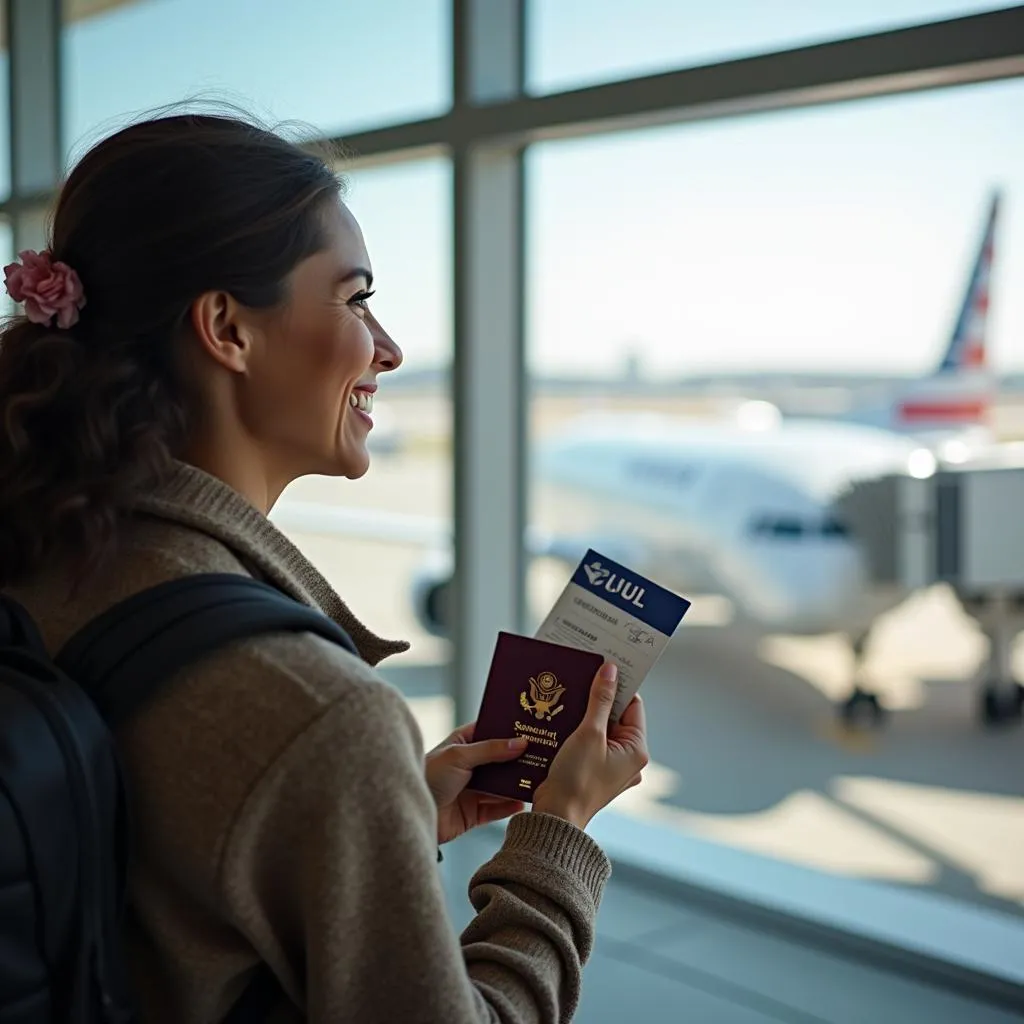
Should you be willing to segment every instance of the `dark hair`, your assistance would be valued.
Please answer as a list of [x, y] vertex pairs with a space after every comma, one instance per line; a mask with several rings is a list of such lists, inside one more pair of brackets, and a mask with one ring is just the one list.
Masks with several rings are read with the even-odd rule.
[[343, 183], [324, 157], [242, 117], [190, 113], [157, 117], [129, 126], [97, 144], [78, 162], [61, 190], [53, 220], [50, 253], [78, 273], [87, 299], [78, 323], [66, 330], [34, 324], [21, 315], [9, 320], [0, 335], [0, 586], [19, 580], [56, 555], [71, 555], [79, 580], [113, 553], [120, 523], [135, 493], [159, 484], [189, 433], [189, 404], [174, 349], [194, 300], [208, 290], [225, 290], [249, 308], [270, 308], [285, 300], [285, 278], [300, 261], [324, 247], [322, 214], [327, 198], [339, 195]]

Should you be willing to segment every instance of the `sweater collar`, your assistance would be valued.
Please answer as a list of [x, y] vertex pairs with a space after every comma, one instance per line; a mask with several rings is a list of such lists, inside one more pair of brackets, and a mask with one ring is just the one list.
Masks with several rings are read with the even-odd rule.
[[242, 495], [220, 479], [190, 464], [176, 461], [166, 481], [151, 493], [138, 497], [133, 505], [136, 511], [172, 521], [206, 533], [232, 549], [253, 573], [305, 604], [319, 608], [349, 634], [363, 658], [372, 665], [391, 655], [409, 650], [409, 642], [384, 639], [374, 633], [356, 617], [324, 577], [274, 523]]

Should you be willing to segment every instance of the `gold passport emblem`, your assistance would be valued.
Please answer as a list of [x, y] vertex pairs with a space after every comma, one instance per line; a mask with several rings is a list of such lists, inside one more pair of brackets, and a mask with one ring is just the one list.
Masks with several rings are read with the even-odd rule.
[[551, 720], [564, 709], [564, 705], [558, 705], [558, 702], [565, 691], [565, 687], [560, 685], [554, 673], [548, 672], [542, 672], [535, 678], [530, 676], [530, 698], [528, 699], [525, 691], [521, 692], [520, 699], [521, 706], [526, 710], [533, 713], [537, 720]]

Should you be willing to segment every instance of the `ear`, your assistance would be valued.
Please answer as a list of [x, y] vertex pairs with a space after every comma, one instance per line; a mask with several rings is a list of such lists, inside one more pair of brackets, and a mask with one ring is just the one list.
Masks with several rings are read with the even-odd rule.
[[253, 348], [253, 331], [245, 319], [243, 307], [227, 292], [211, 291], [203, 294], [192, 303], [190, 317], [193, 330], [203, 350], [226, 369], [238, 373], [245, 373]]

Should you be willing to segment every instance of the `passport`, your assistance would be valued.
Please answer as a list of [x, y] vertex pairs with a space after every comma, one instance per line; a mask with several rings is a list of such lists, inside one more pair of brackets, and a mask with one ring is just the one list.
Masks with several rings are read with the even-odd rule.
[[499, 632], [474, 733], [474, 741], [499, 738], [527, 737], [529, 742], [523, 754], [514, 761], [480, 766], [474, 770], [468, 788], [494, 795], [531, 802], [536, 789], [546, 778], [551, 762], [565, 740], [581, 723], [585, 715], [593, 679], [605, 659], [600, 653], [586, 651], [556, 643], [506, 632]]

